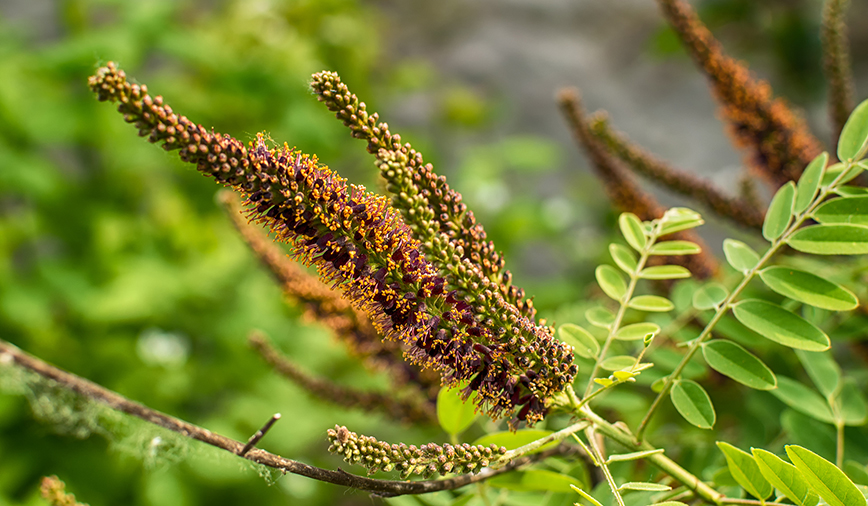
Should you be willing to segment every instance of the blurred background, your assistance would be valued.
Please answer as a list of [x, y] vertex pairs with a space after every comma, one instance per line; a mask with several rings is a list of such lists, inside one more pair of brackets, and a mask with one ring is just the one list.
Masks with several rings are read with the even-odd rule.
[[[216, 185], [136, 135], [110, 105], [97, 103], [86, 86], [87, 77], [110, 59], [194, 121], [248, 141], [259, 131], [311, 153], [352, 181], [377, 188], [376, 171], [363, 143], [353, 139], [306, 87], [311, 72], [335, 69], [353, 91], [451, 180], [505, 256], [518, 284], [534, 295], [542, 317], [558, 322], [580, 322], [593, 287], [593, 266], [603, 260], [615, 216], [558, 112], [553, 95], [560, 86], [580, 86], [588, 109], [607, 108], [615, 126], [674, 164], [706, 175], [731, 192], [741, 172], [741, 156], [729, 143], [703, 80], [650, 0], [502, 0], [421, 2], [333, 0], [244, 1], [0, 0], [0, 335], [26, 351], [147, 405], [238, 439], [245, 439], [276, 411], [284, 416], [260, 446], [288, 457], [332, 469], [341, 463], [326, 453], [325, 430], [337, 423], [360, 433], [418, 444], [447, 437], [436, 429], [403, 427], [381, 417], [331, 406], [276, 376], [245, 344], [250, 329], [264, 329], [283, 350], [310, 369], [341, 383], [386, 389], [386, 378], [368, 373], [320, 326], [299, 321], [300, 310], [284, 304], [280, 290], [252, 257], [215, 201]], [[8, 378], [0, 395], [0, 506], [38, 504], [38, 481], [44, 475], [57, 474], [81, 500], [94, 505], [373, 504], [367, 495], [293, 476], [277, 477], [231, 456], [89, 407], [77, 411], [56, 392], [18, 392]], [[726, 48], [804, 112], [818, 137], [829, 138], [818, 34], [821, 2], [814, 0], [708, 0], [694, 3]], [[858, 99], [868, 95], [868, 7], [855, 1], [849, 17]], [[776, 414], [757, 428], [757, 441], [781, 431], [781, 404], [756, 408]], [[621, 392], [607, 399], [610, 409], [629, 411], [648, 399]], [[699, 456], [715, 434], [686, 431]], [[761, 406], [770, 395], [751, 391], [740, 403]], [[655, 190], [665, 204], [691, 204]], [[107, 432], [92, 422], [96, 417], [119, 426]], [[444, 504], [445, 498], [425, 497], [422, 504]]]

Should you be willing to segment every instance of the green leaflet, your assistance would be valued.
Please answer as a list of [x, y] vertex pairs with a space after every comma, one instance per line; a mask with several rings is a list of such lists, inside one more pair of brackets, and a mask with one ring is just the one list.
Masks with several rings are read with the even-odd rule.
[[758, 358], [734, 342], [723, 340], [711, 340], [702, 345], [703, 356], [710, 367], [723, 374], [751, 388], [762, 390], [771, 390], [777, 386], [777, 381], [773, 372]]
[[860, 390], [852, 380], [849, 378], [843, 382], [841, 390], [835, 397], [834, 402], [839, 419], [846, 425], [859, 426], [864, 424], [868, 415], [868, 406], [866, 406], [866, 401]]
[[466, 385], [460, 384], [453, 388], [441, 388], [438, 394], [436, 406], [437, 415], [439, 423], [443, 430], [449, 434], [454, 435], [459, 434], [468, 428], [473, 422], [477, 415], [475, 411], [475, 396], [478, 394], [474, 391], [466, 401], [462, 400], [460, 396], [461, 389]]
[[647, 239], [644, 233], [642, 222], [635, 214], [629, 213], [622, 213], [619, 218], [619, 226], [622, 233], [629, 245], [638, 251], [642, 251], [645, 247], [647, 243]]
[[773, 266], [764, 269], [759, 273], [762, 280], [770, 288], [780, 294], [790, 298], [813, 306], [836, 311], [850, 310], [858, 307], [858, 300], [852, 292], [836, 284], [826, 280], [814, 274], [792, 268], [779, 266]]
[[718, 441], [716, 444], [723, 453], [726, 458], [728, 467], [734, 479], [749, 493], [758, 499], [765, 500], [773, 493], [773, 486], [765, 479], [752, 455], [745, 452], [725, 442]]
[[585, 312], [585, 318], [593, 325], [602, 328], [609, 328], [614, 323], [615, 315], [607, 309], [601, 306], [597, 306], [589, 309]]
[[608, 464], [614, 462], [620, 462], [636, 460], [642, 459], [656, 454], [660, 454], [664, 453], [664, 449], [657, 449], [653, 450], [649, 450], [628, 453], [626, 454], [619, 454], [611, 455], [606, 462]]
[[639, 310], [650, 312], [667, 312], [672, 310], [675, 306], [671, 301], [663, 297], [652, 295], [641, 295], [635, 297], [628, 302], [628, 307]]
[[643, 268], [639, 273], [639, 277], [643, 279], [653, 279], [657, 280], [678, 279], [687, 278], [691, 276], [691, 274], [689, 270], [681, 266], [675, 265], [665, 265], [663, 266], [655, 266]]
[[642, 322], [621, 327], [616, 333], [614, 337], [619, 340], [637, 340], [644, 339], [648, 334], [652, 334], [656, 335], [660, 332], [661, 328], [656, 324], [648, 322]]
[[622, 245], [613, 243], [609, 245], [609, 252], [618, 267], [628, 274], [635, 272], [638, 266], [636, 257], [633, 251]]
[[781, 375], [777, 376], [778, 384], [778, 388], [770, 391], [774, 396], [795, 410], [816, 419], [826, 423], [833, 424], [835, 420], [827, 402], [815, 391], [793, 379]]
[[701, 248], [693, 242], [681, 240], [673, 240], [671, 241], [660, 242], [653, 245], [649, 252], [650, 255], [689, 255], [701, 253]]
[[782, 235], [791, 222], [793, 215], [793, 209], [796, 190], [796, 185], [791, 181], [779, 188], [774, 196], [767, 211], [762, 230], [763, 235], [768, 241], [772, 241]]
[[668, 491], [672, 489], [669, 486], [656, 483], [642, 482], [627, 482], [622, 485], [617, 489], [620, 491], [626, 490], [641, 491], [652, 491], [657, 492]]
[[858, 105], [850, 115], [843, 128], [838, 140], [837, 151], [838, 158], [843, 161], [850, 160], [855, 160], [868, 142], [868, 99]]
[[736, 270], [740, 272], [745, 273], [756, 266], [760, 258], [758, 254], [749, 246], [743, 242], [732, 239], [725, 239], [723, 245], [724, 253], [728, 263]]
[[762, 475], [776, 488], [780, 491], [797, 506], [815, 506], [819, 499], [810, 487], [805, 479], [795, 466], [784, 461], [775, 455], [763, 449], [752, 448], [751, 451]]
[[733, 306], [733, 313], [738, 320], [747, 327], [768, 339], [793, 348], [811, 351], [822, 351], [830, 348], [830, 342], [828, 336], [818, 328], [806, 320], [772, 303], [762, 300], [748, 299]]
[[868, 227], [859, 225], [843, 224], [824, 224], [805, 227], [798, 230], [787, 240], [788, 244], [795, 249], [802, 252], [820, 255], [858, 255], [868, 253]]
[[822, 352], [808, 352], [797, 349], [796, 354], [808, 374], [823, 396], [828, 397], [832, 396], [838, 389], [841, 378], [841, 373], [840, 368], [831, 355], [830, 351]]
[[596, 279], [600, 287], [606, 295], [619, 302], [626, 294], [627, 290], [627, 285], [622, 275], [615, 268], [608, 265], [599, 265], [595, 272]]
[[620, 356], [614, 356], [606, 358], [600, 365], [601, 368], [608, 371], [617, 371], [632, 367], [636, 362], [636, 358], [631, 356], [622, 355]]
[[681, 207], [677, 207], [667, 210], [661, 220], [661, 225], [660, 236], [667, 235], [676, 232], [700, 226], [704, 223], [700, 214], [690, 209]]
[[794, 445], [785, 446], [788, 457], [802, 474], [811, 487], [831, 506], [866, 506], [865, 498], [852, 481], [839, 469], [831, 463], [807, 449]]
[[699, 310], [715, 309], [720, 303], [724, 301], [729, 294], [725, 286], [719, 283], [711, 282], [705, 285], [696, 291], [693, 296], [693, 307]]
[[575, 353], [586, 358], [595, 358], [598, 354], [600, 350], [600, 346], [598, 342], [587, 330], [580, 326], [568, 323], [560, 326], [557, 332], [560, 339], [566, 343], [574, 347]]
[[798, 181], [797, 188], [797, 193], [793, 209], [794, 213], [801, 213], [807, 209], [817, 194], [819, 189], [828, 160], [829, 156], [827, 152], [823, 152], [810, 162], [801, 176]]
[[703, 388], [697, 383], [693, 381], [680, 379], [675, 381], [671, 390], [670, 395], [673, 404], [681, 415], [690, 423], [698, 427], [706, 429], [711, 429], [716, 421], [716, 416], [712, 402]]
[[858, 196], [845, 197], [828, 200], [813, 211], [811, 217], [817, 221], [824, 224], [847, 224], [868, 225], [868, 195], [862, 195]]

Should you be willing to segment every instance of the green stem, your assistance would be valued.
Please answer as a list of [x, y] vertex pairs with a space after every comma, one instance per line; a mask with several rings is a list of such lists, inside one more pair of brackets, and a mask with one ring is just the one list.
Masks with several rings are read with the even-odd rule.
[[853, 165], [853, 161], [848, 161], [841, 173], [829, 186], [822, 188], [817, 196], [806, 210], [796, 217], [784, 233], [772, 241], [770, 246], [754, 267], [747, 272], [742, 280], [719, 306], [714, 315], [697, 338], [693, 342], [685, 355], [672, 373], [667, 378], [663, 388], [658, 394], [637, 429], [637, 438], [641, 441], [650, 420], [661, 401], [668, 393], [674, 381], [679, 378], [683, 370], [703, 343], [711, 336], [712, 331], [721, 318], [730, 310], [735, 299], [770, 259], [786, 242], [789, 237], [806, 221], [817, 206], [830, 195], [841, 179], [849, 172]]
[[839, 469], [843, 469], [844, 455], [845, 445], [844, 430], [845, 426], [843, 422], [839, 421], [836, 424], [836, 431], [837, 435], [836, 440], [836, 464]]
[[605, 341], [599, 353], [593, 369], [589, 378], [583, 397], [587, 397], [590, 394], [601, 365], [616, 334], [619, 329], [625, 313], [627, 309], [627, 304], [632, 297], [639, 280], [639, 274], [647, 261], [649, 252], [655, 241], [657, 236], [658, 227], [656, 227], [651, 237], [647, 238], [646, 244], [640, 254], [636, 269], [630, 273], [630, 281], [624, 296], [619, 302], [619, 309]]
[[597, 438], [592, 426], [586, 430], [587, 439], [588, 438], [590, 447], [598, 462], [598, 465], [602, 471], [616, 501], [619, 506], [625, 506], [623, 499], [611, 473], [606, 463], [606, 459], [600, 450], [597, 442]]
[[587, 428], [590, 424], [588, 421], [582, 420], [566, 428], [534, 441], [528, 444], [507, 452], [496, 461], [491, 463], [490, 467], [494, 469], [500, 468], [513, 460], [537, 449], [549, 443], [562, 440], [577, 432]]
[[[663, 454], [658, 453], [647, 456], [645, 460], [654, 465], [685, 486], [706, 502], [720, 504], [724, 496], [670, 459]], [[656, 449], [648, 443], [640, 443], [632, 435], [613, 425], [592, 411], [588, 406], [582, 408], [581, 415], [594, 424], [595, 429], [600, 433], [613, 440], [632, 451]]]

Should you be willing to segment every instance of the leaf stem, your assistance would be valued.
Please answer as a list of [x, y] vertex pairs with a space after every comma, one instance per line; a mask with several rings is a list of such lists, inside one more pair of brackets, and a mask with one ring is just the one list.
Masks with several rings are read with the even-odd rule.
[[854, 161], [847, 161], [844, 168], [831, 184], [821, 189], [808, 208], [796, 217], [784, 233], [772, 241], [768, 249], [751, 269], [746, 272], [742, 280], [719, 306], [714, 315], [697, 338], [693, 342], [685, 355], [673, 371], [667, 378], [662, 390], [658, 394], [637, 429], [637, 438], [641, 441], [650, 420], [662, 399], [670, 390], [674, 381], [679, 378], [683, 370], [703, 343], [710, 337], [713, 329], [720, 320], [731, 308], [735, 300], [741, 292], [779, 249], [783, 246], [792, 234], [801, 227], [820, 203], [829, 196], [854, 165]]
[[596, 458], [598, 466], [602, 471], [616, 501], [619, 506], [626, 506], [617, 485], [606, 463], [606, 459], [599, 448], [595, 431], [593, 427], [589, 427], [586, 432], [590, 447]]
[[619, 309], [611, 326], [606, 339], [599, 353], [584, 393], [583, 398], [590, 394], [594, 384], [594, 380], [599, 372], [601, 365], [616, 334], [619, 329], [625, 313], [628, 307], [628, 303], [632, 297], [639, 279], [639, 274], [644, 267], [648, 259], [650, 250], [656, 241], [660, 226], [658, 225], [654, 229], [650, 237], [647, 238], [646, 244], [641, 252], [636, 267], [633, 272], [629, 272], [630, 281], [625, 294], [619, 302]]

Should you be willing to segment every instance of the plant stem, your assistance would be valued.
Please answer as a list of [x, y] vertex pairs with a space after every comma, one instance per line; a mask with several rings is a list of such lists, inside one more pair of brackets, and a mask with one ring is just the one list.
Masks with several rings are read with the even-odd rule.
[[[706, 484], [663, 454], [651, 454], [645, 459], [691, 490], [704, 501], [715, 504], [720, 504], [724, 496]], [[606, 436], [632, 451], [643, 450], [654, 450], [655, 448], [647, 443], [637, 441], [632, 435], [613, 425], [592, 411], [589, 407], [585, 406], [581, 411], [581, 415], [594, 424], [595, 429], [600, 433]]]
[[515, 449], [509, 451], [502, 455], [498, 461], [491, 463], [490, 468], [494, 469], [498, 469], [506, 465], [513, 460], [537, 449], [549, 443], [563, 440], [571, 435], [588, 427], [590, 424], [587, 420], [582, 420], [568, 427]]
[[602, 471], [617, 503], [620, 506], [625, 506], [623, 499], [605, 460], [606, 460], [599, 448], [593, 427], [591, 427], [586, 430], [586, 434], [589, 441], [589, 445], [597, 460], [598, 466]]
[[674, 381], [678, 379], [683, 370], [703, 343], [710, 337], [713, 329], [720, 320], [732, 307], [735, 300], [741, 292], [779, 249], [784, 245], [789, 237], [806, 221], [817, 206], [827, 197], [853, 166], [853, 161], [848, 161], [841, 172], [829, 186], [822, 188], [809, 207], [796, 217], [784, 233], [772, 241], [768, 249], [758, 261], [756, 265], [746, 272], [742, 280], [719, 306], [714, 315], [697, 338], [693, 342], [685, 355], [673, 371], [667, 378], [662, 390], [658, 394], [637, 429], [637, 438], [641, 441], [650, 420], [663, 397], [668, 394]]
[[836, 424], [836, 464], [839, 469], [843, 469], [844, 455], [845, 445], [844, 430], [845, 426], [843, 422], [839, 421]]
[[644, 267], [649, 255], [649, 251], [656, 241], [659, 225], [654, 227], [654, 231], [651, 236], [647, 238], [645, 246], [641, 252], [637, 265], [634, 271], [629, 273], [630, 281], [625, 294], [619, 302], [619, 309], [605, 341], [599, 353], [584, 393], [583, 398], [590, 394], [601, 365], [616, 334], [619, 329], [625, 313], [627, 309], [627, 304], [632, 297], [639, 279], [639, 273]]

